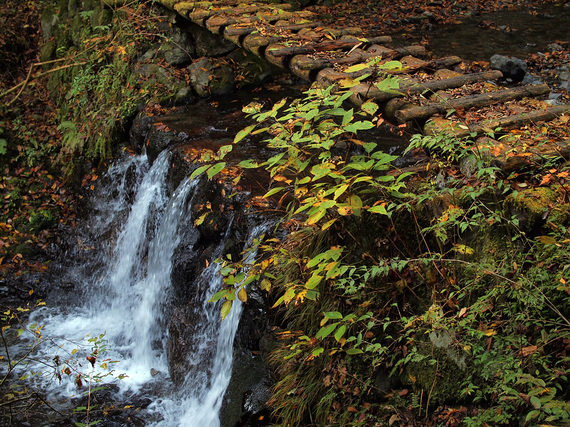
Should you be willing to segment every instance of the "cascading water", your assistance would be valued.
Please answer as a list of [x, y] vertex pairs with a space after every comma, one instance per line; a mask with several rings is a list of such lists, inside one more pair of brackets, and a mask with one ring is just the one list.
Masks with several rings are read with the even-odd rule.
[[[202, 321], [193, 338], [198, 343], [197, 350], [190, 356], [195, 358], [194, 365], [202, 365], [202, 370], [198, 374], [193, 370], [186, 378], [183, 387], [176, 400], [170, 402], [171, 409], [167, 412], [172, 416], [162, 421], [161, 426], [179, 425], [186, 427], [216, 427], [220, 425], [219, 414], [222, 405], [225, 392], [230, 382], [232, 370], [233, 352], [233, 345], [243, 308], [242, 302], [236, 298], [233, 303], [232, 309], [222, 323], [220, 316], [220, 305], [207, 302], [220, 288], [222, 284], [222, 277], [219, 273], [220, 265], [212, 261], [219, 256], [227, 240], [228, 232], [214, 253], [208, 267], [204, 270], [196, 281], [196, 287], [206, 290], [202, 305], [195, 308]], [[261, 224], [252, 229], [248, 238], [248, 246], [268, 228], [267, 224]], [[246, 265], [252, 262], [257, 252], [251, 251], [245, 261]], [[209, 358], [211, 362], [204, 370], [204, 364]], [[214, 352], [208, 347], [215, 344]], [[212, 337], [216, 338], [212, 344]]]
[[[197, 182], [185, 179], [169, 199], [166, 195], [166, 178], [170, 163], [169, 153], [163, 151], [149, 169], [140, 156], [129, 160], [130, 166], [116, 167], [110, 171], [116, 181], [110, 187], [109, 195], [114, 194], [112, 200], [98, 205], [104, 207], [93, 222], [99, 227], [104, 228], [125, 218], [110, 254], [93, 255], [99, 268], [89, 277], [80, 277], [88, 269], [82, 268], [73, 275], [75, 280], [82, 280], [82, 302], [73, 307], [54, 307], [37, 311], [31, 321], [44, 325], [44, 335], [65, 337], [59, 350], [63, 357], [70, 354], [75, 344], [89, 334], [93, 336], [104, 332], [112, 353], [106, 356], [121, 362], [116, 366], [116, 372], [123, 372], [128, 376], [120, 384], [121, 391], [134, 394], [156, 381], [168, 381], [168, 365], [164, 350], [165, 338], [165, 316], [171, 294], [172, 257], [180, 242], [180, 228], [192, 224], [191, 207]], [[154, 401], [149, 410], [159, 414], [153, 422], [165, 426], [220, 426], [219, 415], [225, 391], [231, 378], [233, 344], [242, 311], [241, 301], [236, 300], [233, 309], [224, 322], [220, 320], [219, 305], [206, 302], [222, 285], [218, 266], [213, 260], [221, 255], [229, 233], [229, 229], [213, 254], [208, 267], [204, 269], [193, 285], [201, 296], [202, 302], [195, 307], [200, 320], [194, 340], [202, 343], [193, 354], [188, 354], [189, 363], [200, 367], [199, 371], [193, 370], [178, 391], [151, 396]], [[124, 189], [124, 174], [133, 167], [141, 172], [139, 181], [132, 205], [125, 216], [128, 194]], [[65, 394], [78, 394], [73, 379], [69, 378]], [[257, 226], [251, 233], [249, 240], [261, 233], [262, 229]], [[61, 387], [53, 387], [54, 395], [61, 393]], [[53, 358], [53, 348], [44, 350]], [[214, 349], [206, 343], [215, 343]]]

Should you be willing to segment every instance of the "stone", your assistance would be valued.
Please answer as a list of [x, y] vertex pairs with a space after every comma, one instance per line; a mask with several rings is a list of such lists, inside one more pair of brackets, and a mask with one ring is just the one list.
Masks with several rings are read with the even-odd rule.
[[237, 49], [237, 46], [233, 43], [225, 39], [220, 35], [213, 34], [204, 28], [197, 25], [193, 25], [187, 28], [195, 43], [196, 55], [199, 57], [205, 56], [212, 57], [218, 57], [226, 55]]
[[547, 49], [550, 51], [562, 51], [563, 49], [563, 48], [560, 44], [556, 43], [551, 43], [547, 45]]
[[496, 54], [491, 57], [490, 62], [490, 68], [492, 69], [501, 71], [506, 79], [510, 79], [514, 82], [521, 82], [524, 78], [528, 70], [526, 62], [518, 58], [514, 57], [509, 57], [501, 55]]
[[197, 94], [202, 97], [206, 97], [212, 95], [223, 95], [232, 92], [235, 86], [233, 69], [226, 62], [220, 59], [212, 58], [202, 58], [188, 67], [190, 74], [190, 83]]
[[157, 55], [160, 58], [164, 58], [169, 65], [176, 66], [184, 66], [188, 65], [192, 62], [192, 58], [196, 53], [195, 45], [194, 42], [188, 33], [178, 31], [174, 33], [168, 42], [163, 44], [159, 49]]

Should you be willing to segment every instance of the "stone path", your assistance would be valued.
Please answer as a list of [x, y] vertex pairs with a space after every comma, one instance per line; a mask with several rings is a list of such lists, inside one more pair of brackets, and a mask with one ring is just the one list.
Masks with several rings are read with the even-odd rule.
[[[474, 72], [457, 72], [462, 59], [456, 56], [434, 59], [430, 58], [424, 46], [391, 47], [391, 36], [363, 37], [359, 27], [332, 28], [323, 26], [310, 11], [294, 11], [289, 4], [258, 2], [242, 3], [230, 0], [196, 1], [160, 0], [163, 5], [189, 20], [257, 55], [269, 62], [306, 80], [348, 86], [353, 93], [351, 99], [357, 106], [370, 99], [380, 104], [383, 116], [391, 122], [418, 128], [425, 133], [434, 133], [444, 129], [460, 135], [473, 134], [488, 134], [495, 130], [527, 129], [541, 122], [560, 120], [567, 124], [570, 105], [551, 105], [537, 99], [544, 97], [551, 91], [546, 84], [506, 87], [502, 86], [503, 74], [498, 70]], [[524, 152], [508, 143], [486, 138], [493, 155], [504, 158], [501, 164], [508, 170], [510, 165], [527, 163], [519, 156], [535, 159], [550, 155], [567, 157], [570, 153], [570, 135], [563, 132], [536, 147], [525, 145]], [[390, 76], [398, 76], [397, 90], [379, 90], [375, 83]], [[389, 61], [397, 61], [402, 65], [395, 69], [382, 69]], [[464, 114], [475, 109], [477, 114]]]

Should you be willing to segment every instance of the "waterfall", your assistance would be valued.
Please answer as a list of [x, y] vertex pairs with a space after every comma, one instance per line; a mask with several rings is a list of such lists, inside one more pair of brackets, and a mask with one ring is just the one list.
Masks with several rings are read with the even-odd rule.
[[[62, 358], [72, 354], [81, 340], [104, 333], [111, 353], [106, 356], [119, 361], [114, 370], [128, 376], [119, 384], [122, 392], [132, 395], [143, 390], [152, 390], [154, 381], [168, 381], [168, 364], [165, 353], [166, 327], [168, 308], [171, 301], [171, 281], [173, 256], [180, 243], [181, 227], [192, 227], [191, 208], [198, 180], [185, 179], [169, 198], [166, 193], [166, 180], [170, 163], [170, 155], [165, 150], [149, 168], [146, 156], [135, 157], [110, 169], [107, 177], [111, 182], [107, 190], [99, 191], [100, 196], [107, 194], [107, 200], [97, 201], [98, 209], [90, 227], [99, 235], [113, 224], [121, 223], [112, 248], [90, 257], [98, 267], [91, 270], [80, 265], [72, 276], [80, 282], [82, 300], [75, 306], [45, 308], [35, 311], [30, 321], [44, 325], [44, 335], [53, 337], [60, 336], [62, 340], [55, 340]], [[240, 299], [235, 300], [230, 314], [221, 322], [220, 305], [206, 302], [222, 285], [219, 265], [213, 260], [222, 255], [233, 221], [230, 222], [224, 236], [214, 251], [207, 268], [203, 269], [192, 285], [203, 299], [193, 307], [200, 321], [192, 338], [197, 344], [192, 354], [188, 354], [189, 364], [201, 369], [192, 371], [178, 391], [168, 387], [154, 387], [158, 394], [149, 396], [154, 401], [148, 409], [158, 416], [151, 422], [162, 426], [220, 426], [219, 414], [231, 376], [233, 353], [233, 344], [243, 307]], [[53, 395], [66, 396], [78, 394], [72, 377], [68, 377], [63, 393], [60, 386], [52, 388]], [[126, 174], [135, 168], [134, 193], [129, 196]], [[248, 240], [249, 245], [267, 227], [259, 226], [251, 230]], [[47, 357], [54, 358], [53, 348], [45, 349]], [[96, 271], [88, 276], [85, 271]]]
[[[207, 289], [201, 306], [197, 307], [201, 321], [199, 332], [193, 338], [201, 344], [198, 351], [188, 356], [197, 357], [196, 364], [203, 363], [208, 357], [209, 351], [208, 347], [211, 343], [210, 337], [217, 337], [214, 342], [215, 350], [209, 368], [210, 374], [204, 371], [198, 375], [192, 374], [188, 375], [181, 391], [176, 400], [169, 402], [171, 418], [165, 418], [159, 425], [164, 426], [178, 425], [185, 427], [216, 427], [220, 425], [219, 414], [222, 405], [225, 392], [230, 382], [232, 370], [233, 354], [233, 345], [243, 308], [243, 304], [237, 297], [233, 303], [232, 309], [225, 319], [221, 322], [220, 305], [207, 302], [222, 286], [222, 277], [219, 273], [220, 265], [212, 261], [219, 256], [227, 240], [227, 232], [226, 236], [219, 245], [209, 265], [196, 281], [195, 286]], [[262, 224], [252, 228], [248, 237], [247, 246], [251, 247], [254, 239], [258, 237], [269, 228], [267, 224]], [[257, 252], [251, 251], [245, 261], [246, 266], [252, 262]]]

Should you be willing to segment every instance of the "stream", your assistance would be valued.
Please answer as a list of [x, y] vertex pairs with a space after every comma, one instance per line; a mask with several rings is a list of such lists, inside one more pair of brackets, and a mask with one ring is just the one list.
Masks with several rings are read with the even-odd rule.
[[434, 57], [442, 57], [450, 55], [455, 55], [469, 61], [488, 61], [492, 55], [497, 54], [519, 57], [524, 60], [532, 53], [549, 51], [548, 45], [558, 40], [563, 41], [569, 41], [570, 13], [570, 5], [563, 6], [547, 5], [536, 9], [505, 11], [462, 18], [460, 24], [436, 26], [431, 30], [412, 34], [406, 33], [395, 34], [394, 38], [397, 43], [404, 44], [418, 43], [425, 36], [429, 42], [427, 48]]
[[[52, 268], [59, 277], [47, 299], [48, 305], [31, 314], [30, 323], [44, 326], [41, 334], [49, 339], [37, 350], [36, 363], [27, 367], [34, 372], [46, 371], [43, 360], [56, 361], [55, 372], [38, 375], [37, 381], [48, 391], [50, 402], [61, 409], [72, 409], [84, 404], [88, 385], [110, 384], [110, 397], [117, 405], [100, 425], [130, 425], [206, 427], [246, 425], [240, 418], [244, 412], [254, 413], [262, 409], [267, 395], [269, 376], [259, 355], [264, 326], [256, 327], [265, 309], [262, 293], [253, 290], [253, 301], [243, 304], [237, 299], [224, 323], [220, 318], [220, 303], [208, 303], [211, 297], [223, 284], [216, 260], [230, 253], [237, 254], [252, 246], [254, 239], [271, 230], [274, 220], [248, 210], [244, 202], [255, 189], [263, 190], [263, 177], [249, 176], [242, 193], [231, 199], [221, 197], [223, 186], [205, 178], [190, 179], [191, 167], [183, 161], [184, 153], [194, 148], [216, 148], [230, 142], [246, 122], [240, 107], [255, 97], [261, 97], [269, 103], [286, 95], [299, 96], [298, 92], [244, 93], [212, 102], [201, 100], [195, 104], [175, 109], [159, 120], [170, 129], [165, 133], [156, 132], [151, 119], [138, 121], [139, 129], [133, 132], [131, 144], [138, 154], [124, 154], [100, 177], [88, 199], [80, 225], [68, 238], [68, 247]], [[521, 54], [528, 51], [530, 41], [542, 50], [544, 30], [527, 23], [520, 27], [518, 19], [524, 12], [493, 14], [494, 27], [508, 26], [513, 31], [482, 29], [477, 23], [492, 19], [484, 16], [477, 17], [461, 26], [444, 27], [430, 33], [430, 48], [436, 55], [455, 54], [467, 59], [487, 59], [493, 53]], [[548, 40], [567, 37], [569, 8], [558, 8], [551, 17], [543, 18], [540, 24], [560, 28], [563, 33], [548, 32]], [[403, 140], [380, 128], [367, 135], [389, 153], [399, 153]], [[234, 154], [238, 161], [244, 158], [259, 159], [266, 155], [255, 141], [247, 139]], [[201, 227], [194, 226], [198, 212], [209, 203], [217, 213]], [[92, 370], [85, 357], [99, 350]], [[80, 414], [68, 422], [85, 422]], [[53, 425], [47, 420], [36, 425]], [[53, 378], [63, 372], [60, 380]]]

